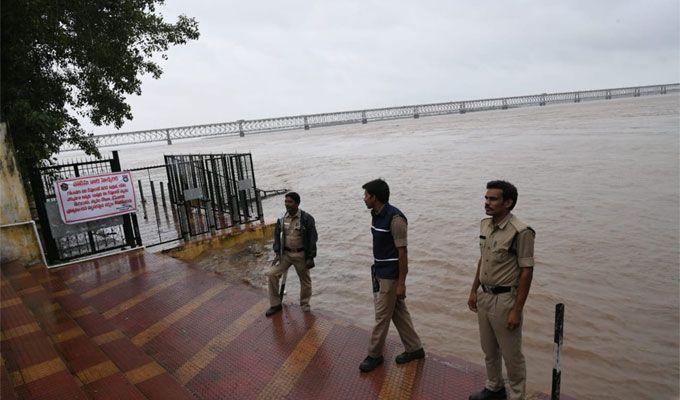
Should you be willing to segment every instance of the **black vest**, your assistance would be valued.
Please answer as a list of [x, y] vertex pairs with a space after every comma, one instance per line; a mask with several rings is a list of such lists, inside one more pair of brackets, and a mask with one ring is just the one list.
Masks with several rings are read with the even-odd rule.
[[395, 245], [391, 230], [392, 219], [396, 216], [400, 216], [406, 220], [405, 215], [398, 209], [388, 203], [386, 203], [380, 213], [372, 215], [372, 225], [371, 229], [373, 240], [374, 267], [376, 276], [383, 279], [398, 279], [399, 274], [398, 261], [398, 251]]

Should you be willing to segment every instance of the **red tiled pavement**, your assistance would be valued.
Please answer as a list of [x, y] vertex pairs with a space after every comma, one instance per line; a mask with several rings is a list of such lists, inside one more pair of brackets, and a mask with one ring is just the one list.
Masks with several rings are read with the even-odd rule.
[[[141, 251], [112, 256], [50, 271], [42, 267], [21, 268], [3, 265], [2, 302], [2, 383], [10, 382], [15, 389], [2, 397], [16, 394], [18, 398], [66, 398], [55, 392], [63, 385], [91, 398], [218, 399], [467, 399], [468, 393], [484, 385], [483, 367], [452, 357], [442, 357], [429, 353], [426, 359], [399, 367], [392, 360], [402, 347], [395, 338], [388, 338], [385, 351], [385, 364], [369, 374], [360, 374], [358, 364], [365, 356], [369, 331], [317, 312], [304, 313], [296, 306], [289, 306], [272, 318], [265, 318], [266, 296], [261, 291], [198, 269], [172, 258]], [[44, 373], [28, 385], [16, 381], [21, 371], [44, 362], [54, 370]]]

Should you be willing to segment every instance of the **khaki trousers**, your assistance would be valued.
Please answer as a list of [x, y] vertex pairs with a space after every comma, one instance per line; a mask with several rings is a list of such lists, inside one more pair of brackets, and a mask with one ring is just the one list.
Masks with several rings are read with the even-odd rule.
[[512, 331], [507, 328], [507, 317], [516, 300], [516, 290], [495, 295], [482, 292], [478, 293], [477, 310], [481, 344], [482, 348], [485, 354], [485, 361], [487, 373], [486, 387], [490, 390], [497, 390], [504, 387], [501, 358], [504, 360], [508, 377], [508, 399], [516, 400], [525, 398], [526, 371], [525, 361], [522, 351], [522, 323]]
[[309, 303], [312, 293], [312, 284], [309, 270], [306, 265], [305, 256], [304, 252], [292, 253], [288, 252], [284, 252], [283, 256], [278, 264], [272, 267], [267, 273], [268, 279], [268, 286], [270, 305], [275, 306], [281, 304], [281, 299], [279, 296], [279, 282], [281, 277], [288, 269], [293, 264], [300, 280], [300, 306], [304, 309], [309, 309]]
[[369, 345], [368, 355], [372, 357], [378, 357], [382, 355], [384, 345], [389, 328], [390, 320], [394, 323], [406, 351], [410, 352], [421, 349], [422, 345], [418, 336], [414, 329], [413, 324], [404, 299], [397, 299], [396, 292], [397, 280], [385, 279], [378, 278], [379, 280], [380, 288], [375, 301], [375, 323]]

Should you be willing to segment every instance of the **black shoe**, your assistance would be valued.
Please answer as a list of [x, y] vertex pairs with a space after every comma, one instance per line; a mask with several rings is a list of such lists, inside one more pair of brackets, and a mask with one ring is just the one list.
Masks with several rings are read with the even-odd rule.
[[492, 391], [486, 388], [479, 392], [473, 394], [469, 396], [469, 400], [502, 400], [508, 398], [504, 387], [496, 391]]
[[383, 363], [384, 359], [382, 355], [376, 358], [369, 356], [368, 355], [360, 365], [359, 368], [361, 372], [369, 372], [373, 370]]
[[421, 347], [421, 349], [410, 352], [405, 352], [403, 353], [398, 355], [395, 360], [397, 364], [404, 364], [414, 360], [421, 359], [425, 357], [425, 354], [423, 349]]
[[265, 313], [266, 317], [269, 317], [277, 313], [282, 310], [282, 306], [280, 303], [279, 305], [270, 307]]

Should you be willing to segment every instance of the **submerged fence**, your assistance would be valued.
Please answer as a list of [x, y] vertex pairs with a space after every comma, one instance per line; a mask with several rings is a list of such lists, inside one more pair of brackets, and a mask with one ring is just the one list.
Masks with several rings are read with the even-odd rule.
[[[98, 147], [116, 146], [130, 144], [165, 141], [170, 145], [173, 140], [222, 135], [238, 135], [242, 136], [246, 134], [299, 129], [307, 130], [311, 128], [344, 124], [363, 123], [396, 119], [449, 114], [462, 114], [467, 112], [484, 111], [575, 102], [663, 94], [680, 91], [680, 83], [607, 89], [540, 94], [500, 98], [472, 100], [359, 110], [252, 120], [242, 120], [230, 122], [111, 134], [95, 136]], [[68, 151], [79, 150], [75, 145], [64, 145], [60, 151]]]

